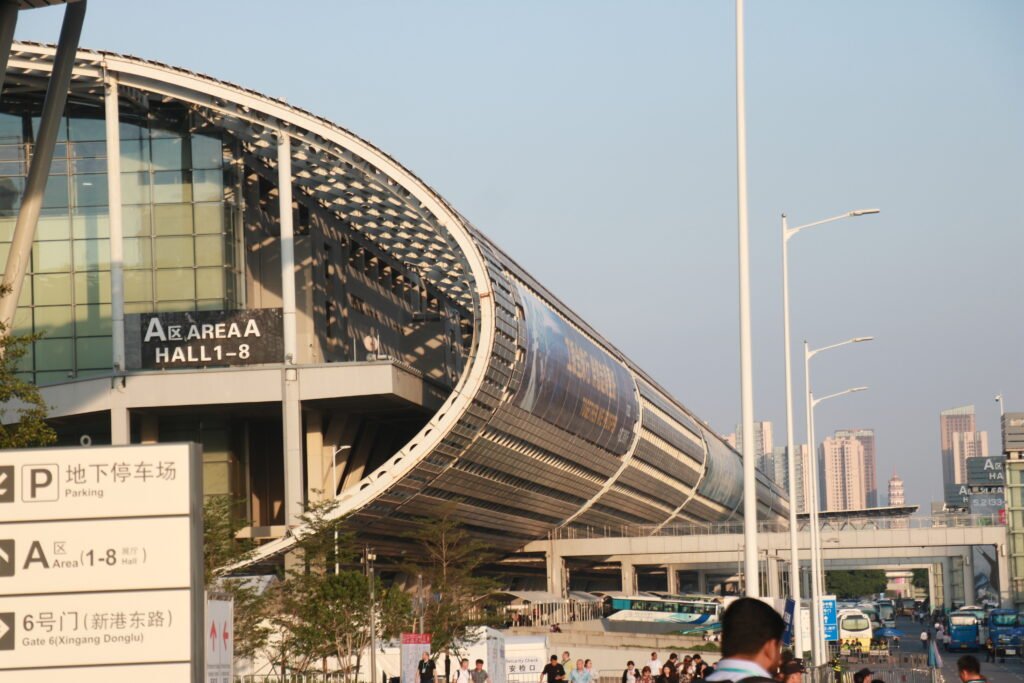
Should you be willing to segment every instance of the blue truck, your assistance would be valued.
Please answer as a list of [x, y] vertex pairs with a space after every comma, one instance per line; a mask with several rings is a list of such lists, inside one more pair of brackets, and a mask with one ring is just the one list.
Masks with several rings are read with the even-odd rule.
[[1024, 641], [1024, 626], [1015, 610], [1005, 609], [994, 609], [989, 612], [987, 622], [987, 635], [992, 640], [996, 656], [1002, 658], [1019, 655]]

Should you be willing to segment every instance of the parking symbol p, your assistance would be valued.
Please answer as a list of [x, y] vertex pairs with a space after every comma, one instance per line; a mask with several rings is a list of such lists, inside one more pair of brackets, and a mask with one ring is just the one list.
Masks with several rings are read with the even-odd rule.
[[14, 477], [14, 472], [15, 468], [12, 466], [0, 466], [0, 503], [7, 503], [14, 502], [14, 492], [15, 488]]
[[59, 465], [24, 465], [22, 469], [22, 501], [27, 502], [50, 502], [57, 501], [59, 497]]

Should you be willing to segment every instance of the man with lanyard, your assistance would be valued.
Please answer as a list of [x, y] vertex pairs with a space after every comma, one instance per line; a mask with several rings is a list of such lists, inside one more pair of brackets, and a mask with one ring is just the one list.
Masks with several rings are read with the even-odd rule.
[[957, 666], [960, 679], [962, 683], [987, 683], [987, 679], [980, 674], [980, 664], [976, 657], [969, 655], [964, 655], [958, 659]]
[[759, 600], [751, 598], [740, 598], [731, 604], [721, 617], [722, 634], [721, 647], [722, 658], [717, 664], [714, 672], [705, 678], [708, 683], [730, 681], [734, 683], [767, 683], [773, 680], [772, 675], [778, 668], [781, 662], [782, 638], [785, 628], [785, 623], [780, 615], [772, 608]]
[[552, 655], [549, 663], [544, 668], [540, 677], [539, 683], [564, 683], [566, 674], [563, 665], [559, 663], [557, 655]]
[[434, 661], [430, 657], [429, 651], [424, 650], [421, 660], [418, 664], [418, 670], [420, 683], [434, 683], [434, 678], [436, 666]]

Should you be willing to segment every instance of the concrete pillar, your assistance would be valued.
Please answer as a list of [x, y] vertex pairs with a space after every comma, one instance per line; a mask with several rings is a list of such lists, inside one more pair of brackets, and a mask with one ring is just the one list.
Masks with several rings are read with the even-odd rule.
[[284, 352], [282, 375], [282, 412], [285, 524], [290, 527], [298, 526], [304, 506], [302, 420], [298, 375], [297, 367], [293, 367], [297, 360], [295, 280], [295, 250], [292, 199], [292, 173], [290, 137], [283, 131], [278, 134], [277, 158], [282, 292]]
[[17, 21], [20, 3], [16, 0], [0, 0], [0, 91], [2, 91], [3, 84], [5, 77]]
[[546, 558], [548, 581], [548, 591], [553, 594], [563, 598], [567, 596], [566, 589], [566, 568], [564, 558], [554, 553], [552, 549], [546, 554]]
[[697, 592], [703, 594], [708, 594], [707, 572], [704, 570], [697, 570]]
[[942, 597], [943, 599], [942, 606], [947, 609], [952, 608], [953, 592], [953, 565], [952, 558], [948, 557], [944, 557], [941, 561], [941, 571]]
[[329, 461], [325, 461], [323, 443], [323, 414], [317, 410], [307, 410], [305, 416], [306, 429], [305, 434], [306, 472], [307, 499], [311, 501], [316, 500], [324, 500], [333, 496], [330, 480], [331, 473]]
[[665, 566], [666, 572], [667, 588], [667, 592], [671, 594], [679, 594], [679, 585], [678, 566], [669, 564]]
[[768, 557], [766, 561], [767, 565], [766, 576], [766, 585], [762, 594], [767, 597], [777, 597], [781, 596], [781, 574], [779, 568], [779, 559]]
[[110, 412], [111, 444], [117, 446], [130, 444], [130, 415], [128, 409], [123, 405], [112, 404]]
[[962, 576], [964, 591], [964, 596], [965, 604], [969, 604], [973, 605], [977, 603], [974, 579], [973, 547], [967, 545], [965, 554], [963, 557], [963, 569]]
[[928, 586], [928, 599], [933, 608], [937, 603], [937, 594], [936, 592], [938, 584], [936, 574], [936, 565], [932, 564], [927, 568]]
[[637, 591], [637, 586], [635, 565], [627, 561], [621, 561], [621, 591], [627, 595], [635, 595]]
[[1006, 543], [1002, 544], [997, 544], [995, 548], [999, 581], [999, 587], [1001, 606], [1006, 607], [1014, 607], [1011, 586], [1010, 559], [1008, 555]]

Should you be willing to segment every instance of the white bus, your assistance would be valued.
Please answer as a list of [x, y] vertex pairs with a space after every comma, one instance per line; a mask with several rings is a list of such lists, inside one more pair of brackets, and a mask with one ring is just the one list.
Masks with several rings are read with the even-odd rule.
[[839, 639], [840, 645], [848, 645], [859, 644], [861, 649], [866, 652], [870, 649], [873, 632], [872, 625], [867, 615], [859, 609], [845, 609], [839, 611], [837, 618], [839, 630]]

